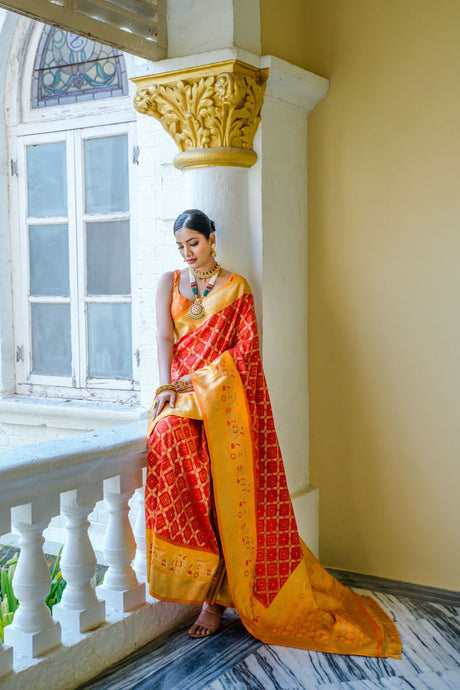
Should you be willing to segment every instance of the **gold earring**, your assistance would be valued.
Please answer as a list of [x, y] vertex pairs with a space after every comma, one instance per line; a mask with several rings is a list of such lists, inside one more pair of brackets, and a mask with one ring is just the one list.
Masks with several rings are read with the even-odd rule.
[[212, 243], [211, 248], [212, 249], [211, 254], [212, 257], [216, 257], [216, 253], [215, 249], [216, 245], [215, 243]]

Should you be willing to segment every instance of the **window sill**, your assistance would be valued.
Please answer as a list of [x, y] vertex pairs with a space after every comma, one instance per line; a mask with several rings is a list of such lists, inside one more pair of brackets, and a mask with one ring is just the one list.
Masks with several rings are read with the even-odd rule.
[[149, 411], [138, 404], [116, 403], [15, 396], [8, 398], [0, 398], [0, 447], [10, 447], [73, 436], [83, 433], [133, 422], [147, 417]]

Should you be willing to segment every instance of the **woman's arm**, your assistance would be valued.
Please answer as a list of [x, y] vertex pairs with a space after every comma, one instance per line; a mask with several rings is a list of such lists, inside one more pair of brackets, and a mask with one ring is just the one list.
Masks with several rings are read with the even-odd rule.
[[[174, 339], [173, 321], [171, 314], [172, 272], [162, 274], [158, 282], [156, 297], [157, 348], [157, 353], [160, 385], [171, 384], [171, 368]], [[174, 407], [176, 395], [174, 391], [167, 390], [161, 393], [156, 397], [153, 408], [153, 415], [155, 416], [160, 413], [165, 404], [169, 403], [171, 407]]]

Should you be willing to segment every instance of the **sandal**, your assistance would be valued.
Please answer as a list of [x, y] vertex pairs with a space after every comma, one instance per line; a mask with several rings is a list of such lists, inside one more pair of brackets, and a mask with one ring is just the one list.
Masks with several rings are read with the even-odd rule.
[[[220, 627], [222, 615], [225, 609], [225, 607], [219, 605], [220, 612], [211, 609], [209, 604], [204, 603], [201, 612], [193, 625], [188, 632], [189, 636], [193, 638], [202, 638], [210, 636], [216, 632]], [[199, 628], [205, 629], [203, 633], [198, 632]]]

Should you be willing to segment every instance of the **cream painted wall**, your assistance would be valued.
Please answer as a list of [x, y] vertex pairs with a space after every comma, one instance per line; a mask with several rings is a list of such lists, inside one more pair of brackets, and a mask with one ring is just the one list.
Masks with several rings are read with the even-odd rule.
[[[320, 550], [322, 562], [330, 566], [439, 587], [460, 589], [459, 499], [460, 473], [460, 323], [458, 303], [460, 292], [460, 41], [460, 3], [456, 0], [371, 0], [313, 0], [285, 2], [279, 22], [274, 13], [276, 2], [262, 0], [262, 48], [329, 78], [330, 92], [309, 117], [309, 331], [311, 455], [312, 480], [320, 489]], [[302, 34], [302, 49], [292, 45]]]

